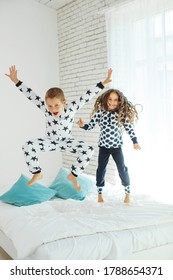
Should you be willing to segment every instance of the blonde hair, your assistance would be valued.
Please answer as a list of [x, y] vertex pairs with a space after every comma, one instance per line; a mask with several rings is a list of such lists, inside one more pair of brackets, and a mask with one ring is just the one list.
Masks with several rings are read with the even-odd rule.
[[109, 89], [96, 99], [94, 106], [93, 112], [92, 112], [91, 116], [97, 111], [100, 109], [102, 109], [106, 111], [108, 111], [108, 107], [107, 102], [108, 104], [108, 99], [111, 93], [116, 93], [118, 97], [118, 106], [115, 110], [118, 114], [118, 122], [122, 123], [123, 124], [125, 123], [125, 119], [128, 118], [131, 123], [133, 124], [135, 120], [137, 120], [139, 116], [138, 117], [138, 113], [136, 109], [136, 105], [133, 105], [126, 97], [122, 92], [116, 89]]
[[62, 102], [65, 101], [65, 98], [63, 90], [59, 88], [55, 87], [54, 88], [50, 88], [46, 93], [45, 96], [45, 100], [49, 99], [47, 98], [51, 98], [51, 99], [56, 97], [57, 98]]

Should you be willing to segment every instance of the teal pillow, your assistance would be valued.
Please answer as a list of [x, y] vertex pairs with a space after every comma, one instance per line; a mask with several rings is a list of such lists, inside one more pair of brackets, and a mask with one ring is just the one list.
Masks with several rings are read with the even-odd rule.
[[67, 178], [67, 176], [70, 172], [71, 171], [65, 168], [61, 168], [58, 174], [53, 182], [49, 187], [51, 189], [56, 190], [56, 196], [63, 199], [67, 199], [82, 200], [86, 197], [87, 194], [91, 189], [96, 187], [95, 182], [93, 181], [85, 175], [79, 175], [78, 178], [79, 185], [81, 186], [81, 190], [79, 191], [74, 188], [73, 183], [70, 182]]
[[52, 189], [50, 189], [38, 183], [36, 183], [30, 186], [27, 186], [27, 182], [29, 181], [29, 178], [28, 178], [22, 174], [15, 184], [10, 188], [7, 192], [0, 196], [0, 201], [18, 206], [26, 206], [34, 204], [37, 204], [48, 200], [54, 197], [56, 193], [57, 192]]

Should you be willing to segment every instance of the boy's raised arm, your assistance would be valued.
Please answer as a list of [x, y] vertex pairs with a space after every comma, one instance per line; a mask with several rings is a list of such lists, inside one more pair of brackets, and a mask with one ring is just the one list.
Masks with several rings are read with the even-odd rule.
[[68, 109], [73, 112], [74, 112], [74, 114], [80, 109], [88, 102], [97, 94], [104, 88], [106, 84], [110, 83], [112, 81], [111, 79], [112, 71], [114, 71], [110, 68], [109, 70], [108, 68], [108, 72], [105, 80], [102, 82], [97, 83], [97, 85], [88, 90], [84, 95], [80, 96], [78, 96], [78, 98], [70, 103], [68, 106]]
[[45, 113], [47, 113], [47, 109], [45, 105], [45, 101], [39, 96], [30, 88], [21, 81], [18, 79], [17, 74], [17, 70], [15, 66], [14, 65], [9, 68], [9, 74], [5, 74], [6, 76], [10, 78], [10, 79], [23, 94], [31, 101], [40, 109]]
[[14, 65], [10, 67], [9, 70], [9, 74], [6, 73], [5, 75], [11, 79], [11, 81], [15, 83], [16, 85], [19, 81], [19, 80], [17, 76], [17, 70], [15, 66]]

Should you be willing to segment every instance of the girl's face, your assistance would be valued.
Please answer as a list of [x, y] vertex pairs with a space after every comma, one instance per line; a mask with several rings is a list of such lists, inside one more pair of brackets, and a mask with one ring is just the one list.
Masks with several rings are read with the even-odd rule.
[[48, 109], [52, 114], [53, 116], [58, 117], [61, 115], [66, 104], [66, 101], [63, 101], [63, 102], [59, 99], [56, 97], [52, 98], [47, 98], [46, 102]]
[[112, 111], [118, 108], [119, 102], [117, 93], [114, 92], [110, 93], [110, 94], [107, 101], [108, 110]]

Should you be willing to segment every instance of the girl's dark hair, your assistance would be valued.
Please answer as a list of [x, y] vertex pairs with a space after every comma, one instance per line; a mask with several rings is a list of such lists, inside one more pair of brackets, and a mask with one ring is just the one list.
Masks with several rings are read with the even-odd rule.
[[136, 109], [136, 105], [134, 105], [126, 98], [122, 92], [116, 89], [109, 89], [96, 99], [94, 106], [93, 112], [92, 112], [91, 116], [97, 111], [100, 109], [102, 109], [106, 111], [108, 111], [108, 107], [107, 102], [108, 104], [108, 99], [111, 93], [116, 93], [118, 96], [118, 106], [115, 111], [118, 113], [118, 122], [122, 123], [123, 124], [125, 123], [125, 119], [128, 118], [131, 123], [135, 123], [133, 122], [139, 118], [138, 113]]

